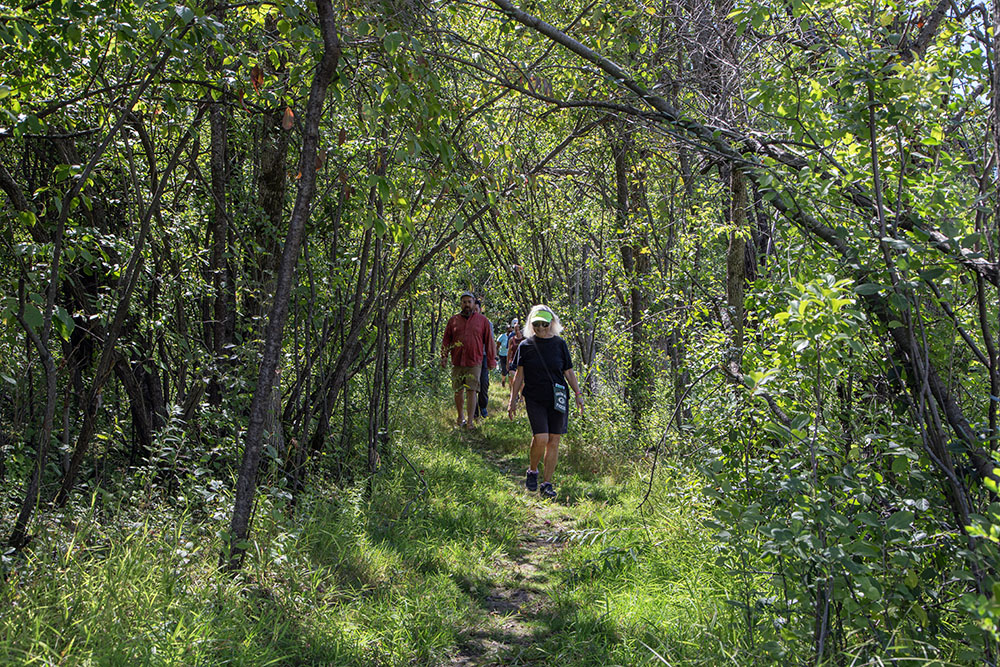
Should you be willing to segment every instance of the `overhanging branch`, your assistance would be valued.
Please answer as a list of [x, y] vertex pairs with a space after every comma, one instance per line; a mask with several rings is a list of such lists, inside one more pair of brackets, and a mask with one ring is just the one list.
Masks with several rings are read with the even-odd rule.
[[[490, 0], [509, 17], [541, 33], [602, 70], [620, 85], [656, 111], [653, 118], [686, 134], [704, 148], [724, 156], [758, 186], [777, 210], [807, 233], [822, 240], [851, 265], [855, 280], [863, 281], [870, 272], [859, 263], [855, 252], [835, 230], [815, 219], [794, 202], [795, 198], [771, 185], [760, 183], [760, 177], [767, 169], [761, 161], [766, 157], [788, 166], [807, 163], [801, 156], [777, 150], [774, 146], [729, 130], [710, 127], [686, 117], [670, 103], [649, 91], [630, 76], [618, 65], [547, 23], [517, 8], [508, 0]], [[992, 461], [946, 385], [929, 365], [923, 375], [937, 404], [952, 430], [965, 446], [976, 473], [980, 479], [988, 476], [997, 479]], [[876, 293], [863, 296], [862, 302], [867, 311], [888, 328], [900, 360], [908, 369], [915, 382], [922, 376], [914, 372], [913, 361], [918, 352], [901, 327], [889, 327], [894, 318], [887, 299]], [[930, 237], [933, 247], [949, 253], [961, 264], [995, 285], [999, 283], [997, 266], [953, 247], [950, 241], [927, 224], [910, 221]], [[870, 217], [877, 212], [872, 197], [856, 184], [843, 182], [827, 174], [825, 179], [833, 185], [865, 215]]]

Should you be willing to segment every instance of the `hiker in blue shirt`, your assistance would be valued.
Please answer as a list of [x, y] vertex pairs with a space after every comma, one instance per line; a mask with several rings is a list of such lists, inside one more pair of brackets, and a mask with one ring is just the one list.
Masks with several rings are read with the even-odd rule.
[[508, 374], [508, 346], [509, 342], [513, 336], [514, 327], [513, 322], [507, 326], [507, 330], [499, 336], [497, 340], [498, 356], [499, 363], [498, 365], [501, 375], [501, 386], [505, 387]]

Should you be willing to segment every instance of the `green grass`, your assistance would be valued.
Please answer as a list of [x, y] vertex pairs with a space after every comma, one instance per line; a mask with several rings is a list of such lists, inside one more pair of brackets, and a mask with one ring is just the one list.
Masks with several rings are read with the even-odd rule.
[[[520, 532], [544, 507], [520, 488], [529, 434], [525, 419], [490, 418], [475, 435], [454, 432], [448, 399], [423, 394], [405, 400], [394, 417], [393, 450], [367, 492], [365, 480], [344, 489], [323, 480], [322, 470], [311, 475], [310, 489], [291, 518], [280, 494], [263, 492], [257, 508], [252, 545], [244, 570], [235, 579], [218, 573], [219, 538], [231, 501], [225, 494], [179, 503], [151, 497], [102, 509], [102, 500], [73, 516], [47, 516], [30, 550], [8, 564], [10, 572], [0, 594], [0, 663], [86, 665], [246, 664], [431, 665], [446, 663], [485, 616], [484, 600], [494, 588], [515, 585], [506, 564], [522, 555]], [[561, 499], [556, 508], [572, 525], [562, 548], [550, 551], [542, 589], [552, 602], [525, 618], [534, 640], [510, 645], [504, 664], [531, 664], [557, 657], [563, 665], [661, 664], [654, 651], [671, 664], [720, 664], [739, 642], [739, 621], [726, 599], [726, 576], [716, 567], [695, 477], [661, 468], [648, 501], [640, 512], [648, 464], [628, 459], [628, 451], [600, 439], [602, 432], [581, 422], [568, 440], [556, 477]], [[420, 470], [429, 491], [401, 457], [402, 453]]]
[[642, 511], [637, 509], [645, 493], [645, 481], [638, 476], [642, 469], [629, 465], [617, 480], [589, 481], [566, 473], [560, 490], [577, 501], [570, 507], [579, 520], [567, 537], [554, 588], [555, 610], [550, 620], [551, 633], [528, 658], [556, 657], [567, 665], [662, 664], [656, 654], [672, 664], [707, 665], [720, 664], [725, 655], [718, 647], [735, 644], [733, 634], [738, 622], [725, 601], [725, 575], [715, 564], [708, 535], [699, 522], [697, 487], [669, 475], [654, 485], [654, 490]]

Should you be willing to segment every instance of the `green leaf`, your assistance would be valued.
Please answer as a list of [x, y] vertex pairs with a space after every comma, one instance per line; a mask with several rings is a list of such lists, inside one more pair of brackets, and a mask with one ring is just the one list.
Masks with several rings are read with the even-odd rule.
[[859, 295], [870, 295], [878, 293], [883, 287], [880, 285], [872, 283], [866, 283], [861, 285], [856, 286], [853, 291]]
[[881, 597], [881, 592], [875, 581], [867, 577], [862, 576], [854, 578], [857, 586], [862, 592], [865, 598], [872, 601], [878, 601]]
[[182, 20], [185, 25], [193, 21], [195, 15], [193, 10], [188, 7], [179, 5], [175, 7], [175, 11], [178, 17]]
[[[998, 486], [997, 481], [990, 477], [985, 477], [982, 484], [995, 493], [999, 492], [998, 491]], [[996, 473], [996, 469], [994, 469], [994, 473]]]
[[961, 244], [963, 248], [970, 249], [974, 249], [974, 247], [982, 241], [982, 236], [978, 233], [972, 233], [965, 236], [961, 239]]
[[404, 38], [401, 32], [396, 31], [387, 34], [383, 40], [383, 44], [388, 54], [392, 55], [399, 47], [402, 43]]
[[75, 323], [70, 314], [61, 306], [57, 306], [55, 312], [55, 317], [53, 322], [57, 331], [62, 338], [68, 342], [75, 327]]
[[912, 524], [914, 517], [914, 513], [908, 510], [900, 510], [890, 516], [886, 523], [886, 527], [895, 530], [905, 530]]
[[859, 541], [850, 545], [851, 550], [853, 554], [864, 557], [876, 559], [881, 557], [881, 551], [874, 545], [865, 541], [859, 540]]
[[904, 251], [908, 251], [912, 249], [912, 245], [904, 239], [898, 239], [890, 237], [883, 237], [881, 240], [895, 250]]
[[158, 40], [163, 34], [163, 29], [159, 22], [153, 19], [149, 19], [147, 22], [146, 27], [149, 34], [154, 40]]
[[938, 145], [942, 143], [944, 139], [944, 129], [940, 126], [936, 126], [932, 128], [930, 136], [923, 138], [922, 143], [926, 145]]
[[383, 177], [379, 177], [377, 181], [377, 190], [380, 197], [384, 202], [388, 202], [391, 196], [391, 191], [389, 183], [387, 179]]
[[866, 511], [858, 513], [855, 517], [855, 519], [864, 525], [874, 527], [880, 525], [879, 518], [875, 513]]
[[29, 302], [25, 304], [23, 317], [28, 326], [34, 328], [40, 328], [43, 323], [43, 316], [39, 309], [33, 304]]
[[69, 178], [71, 171], [71, 165], [67, 164], [58, 164], [53, 169], [53, 178], [56, 183], [59, 183]]

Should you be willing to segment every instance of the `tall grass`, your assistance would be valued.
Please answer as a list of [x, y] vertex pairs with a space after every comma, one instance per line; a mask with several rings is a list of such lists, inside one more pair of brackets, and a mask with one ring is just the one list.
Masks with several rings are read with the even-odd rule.
[[[217, 571], [221, 529], [231, 500], [226, 491], [231, 480], [189, 479], [174, 495], [137, 493], [123, 502], [97, 495], [74, 515], [48, 515], [26, 553], [6, 559], [7, 577], [0, 590], [0, 662], [32, 664], [433, 665], [446, 663], [487, 615], [484, 600], [498, 587], [519, 585], [504, 566], [525, 553], [520, 536], [545, 507], [520, 487], [529, 433], [524, 419], [491, 418], [471, 437], [452, 430], [448, 396], [416, 392], [397, 404], [390, 451], [373, 479], [342, 487], [327, 481], [322, 466], [312, 472], [310, 487], [292, 515], [281, 488], [263, 487], [257, 505], [251, 547], [243, 571], [234, 578]], [[546, 552], [541, 604], [530, 619], [532, 639], [509, 646], [503, 662], [520, 665], [557, 657], [565, 665], [660, 664], [659, 656], [673, 664], [718, 664], [739, 642], [739, 617], [726, 602], [726, 578], [716, 567], [704, 527], [697, 479], [685, 472], [662, 469], [642, 510], [647, 463], [608, 438], [617, 426], [594, 407], [591, 422], [576, 421], [557, 474], [564, 531], [554, 537], [563, 545]], [[502, 412], [501, 398], [494, 399], [493, 411]]]
[[654, 664], [716, 665], [725, 663], [741, 644], [742, 625], [733, 607], [727, 603], [727, 573], [716, 565], [709, 538], [700, 520], [699, 483], [677, 470], [661, 470], [647, 499], [644, 464], [624, 462], [618, 475], [591, 482], [571, 474], [562, 486], [579, 520], [564, 536], [566, 543], [554, 589], [556, 604], [551, 621], [554, 632], [538, 650], [539, 655], [556, 656], [567, 664], [621, 665]]

